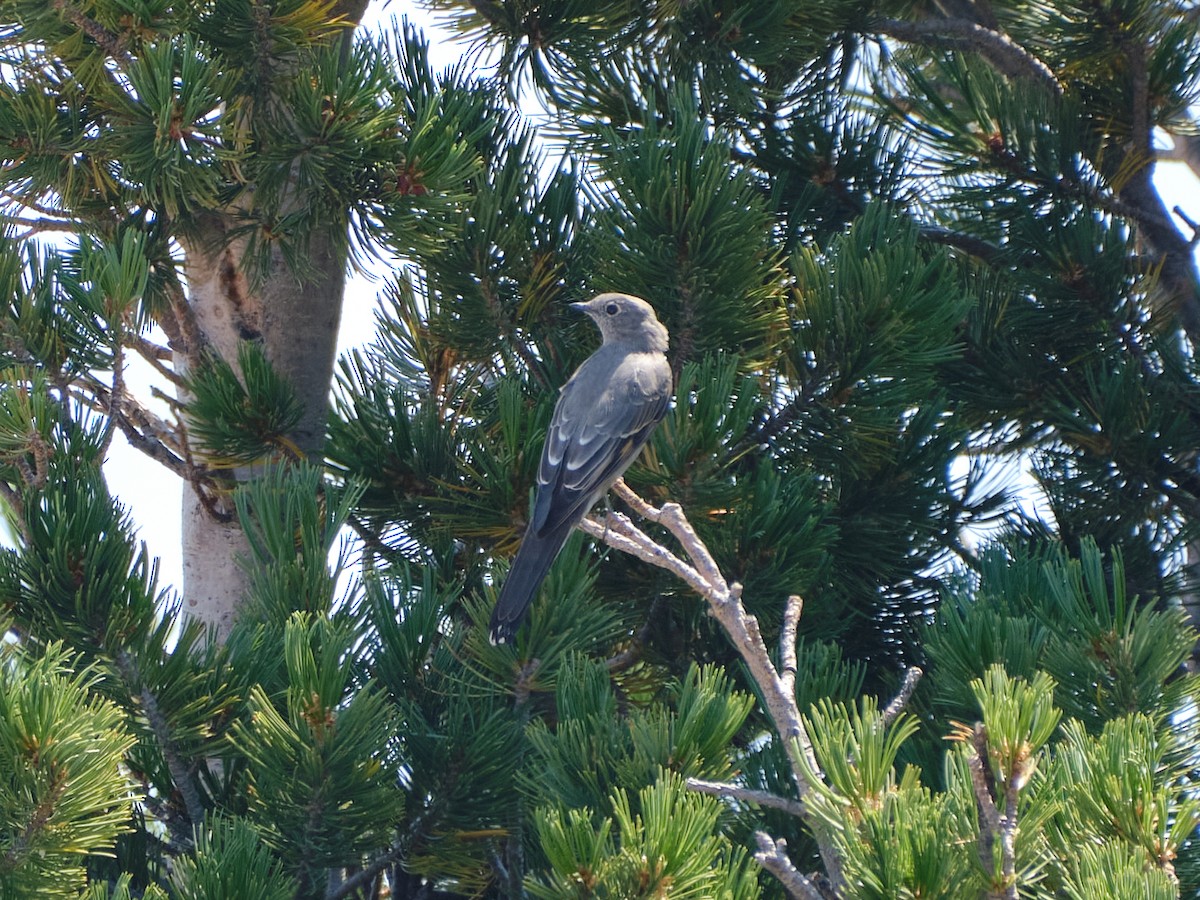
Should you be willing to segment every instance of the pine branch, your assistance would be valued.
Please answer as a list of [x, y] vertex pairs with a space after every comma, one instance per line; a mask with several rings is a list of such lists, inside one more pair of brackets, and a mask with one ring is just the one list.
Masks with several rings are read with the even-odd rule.
[[[127, 650], [121, 650], [114, 660], [129, 693], [138, 700], [168, 768], [174, 786], [183, 800], [186, 813], [193, 827], [203, 822], [205, 811], [203, 802], [188, 767], [184, 762], [172, 735], [170, 725], [159, 704], [156, 695], [144, 684], [136, 661]], [[192, 838], [188, 835], [181, 840], [182, 846], [189, 846]]]
[[502, 5], [491, 0], [470, 0], [470, 6], [483, 18], [490, 24], [498, 28], [506, 24], [507, 18]]
[[[110, 396], [110, 405], [126, 393], [125, 370], [125, 346], [118, 341], [114, 348], [114, 353], [112, 373], [112, 392]], [[105, 425], [103, 438], [99, 449], [101, 458], [107, 458], [115, 430], [113, 426], [115, 420], [111, 416]]]
[[45, 787], [43, 798], [33, 810], [20, 834], [11, 839], [11, 844], [0, 859], [0, 865], [7, 872], [17, 868], [24, 856], [31, 851], [35, 836], [44, 829], [53, 817], [59, 802], [63, 797], [68, 786], [65, 773], [56, 772], [51, 775], [51, 780]]
[[993, 263], [997, 261], [1001, 255], [1001, 248], [994, 244], [976, 237], [935, 225], [924, 225], [919, 228], [920, 236], [931, 243], [949, 247], [959, 250], [986, 262]]
[[[822, 776], [792, 690], [788, 689], [787, 678], [773, 665], [756, 618], [747, 612], [741, 601], [742, 585], [727, 583], [707, 547], [700, 540], [678, 504], [667, 503], [658, 509], [645, 502], [619, 479], [613, 486], [614, 493], [642, 518], [663, 525], [679, 542], [691, 561], [690, 565], [641, 531], [622, 513], [610, 511], [604, 523], [586, 517], [579, 527], [595, 539], [675, 574], [707, 601], [710, 614], [721, 624], [760, 690], [786, 752], [801, 807], [811, 787], [810, 778]], [[842, 883], [840, 859], [825, 825], [809, 816], [805, 820], [815, 835], [827, 873], [836, 891]], [[787, 617], [800, 615], [797, 608], [787, 611]], [[788, 606], [799, 607], [799, 598], [793, 598]]]
[[98, 22], [90, 18], [67, 0], [52, 0], [52, 7], [61, 13], [64, 19], [81, 30], [112, 58], [128, 65], [132, 63], [132, 59], [119, 36], [108, 30]]
[[1062, 96], [1063, 90], [1053, 71], [1048, 65], [1007, 35], [966, 19], [954, 18], [938, 19], [930, 18], [917, 22], [887, 18], [875, 22], [876, 29], [885, 35], [909, 42], [977, 52], [1008, 77], [1025, 77], [1040, 82], [1056, 96]]
[[33, 457], [33, 467], [28, 467], [22, 456], [17, 459], [18, 466], [26, 480], [29, 487], [40, 489], [45, 486], [49, 476], [49, 462], [52, 451], [48, 442], [36, 431], [31, 429], [26, 437], [29, 454]]
[[798, 595], [790, 595], [787, 600], [779, 638], [780, 648], [781, 682], [790, 695], [794, 695], [797, 666], [796, 646], [799, 621], [803, 610], [803, 599]]
[[1132, 126], [1131, 130], [1137, 151], [1144, 154], [1149, 159], [1152, 155], [1151, 123], [1150, 116], [1151, 102], [1146, 55], [1146, 49], [1141, 42], [1132, 40], [1122, 41], [1126, 62], [1131, 71], [1132, 89], [1130, 112]]
[[160, 325], [166, 333], [172, 349], [183, 357], [188, 371], [198, 371], [202, 361], [203, 355], [208, 346], [208, 341], [202, 329], [177, 277], [172, 276], [166, 283], [168, 308], [160, 313], [158, 319]]
[[774, 413], [758, 424], [731, 452], [732, 457], [737, 458], [741, 452], [753, 445], [767, 443], [787, 429], [798, 419], [802, 411], [810, 406], [817, 393], [817, 387], [822, 377], [818, 373], [810, 372], [804, 381], [799, 392]]

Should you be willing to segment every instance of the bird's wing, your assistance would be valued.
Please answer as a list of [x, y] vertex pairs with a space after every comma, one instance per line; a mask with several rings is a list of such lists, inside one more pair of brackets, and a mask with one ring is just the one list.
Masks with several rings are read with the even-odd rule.
[[573, 379], [564, 387], [550, 425], [538, 473], [538, 489], [532, 524], [533, 530], [540, 534], [577, 522], [606, 489], [633, 461], [666, 411], [669, 403], [669, 373], [664, 387], [657, 373], [640, 373], [630, 367], [618, 366], [617, 371], [602, 391], [589, 390], [585, 381]]

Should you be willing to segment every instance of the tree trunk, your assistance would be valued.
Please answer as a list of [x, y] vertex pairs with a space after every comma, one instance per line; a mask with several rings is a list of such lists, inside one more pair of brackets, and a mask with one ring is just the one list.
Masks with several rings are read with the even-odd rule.
[[[185, 270], [190, 293], [189, 300], [200, 344], [219, 355], [237, 370], [238, 346], [241, 341], [260, 342], [274, 370], [289, 381], [303, 404], [304, 414], [290, 437], [310, 459], [321, 459], [345, 281], [346, 259], [336, 240], [327, 235], [314, 235], [308, 248], [309, 266], [306, 280], [300, 280], [277, 251], [271, 256], [270, 269], [255, 287], [241, 270], [242, 245], [224, 242], [226, 220], [214, 214], [201, 238], [185, 243]], [[216, 629], [216, 639], [225, 640], [247, 587], [247, 575], [237, 560], [249, 557], [249, 546], [235, 516], [229, 493], [202, 494], [194, 487], [184, 492], [182, 553], [183, 593], [187, 614]], [[251, 469], [236, 470], [224, 485], [231, 490], [251, 475]], [[177, 353], [176, 364], [182, 371], [197, 347]]]
[[[305, 411], [290, 438], [310, 459], [321, 460], [346, 275], [346, 256], [343, 236], [324, 232], [312, 233], [303, 249], [308, 261], [302, 278], [290, 268], [279, 249], [273, 251], [266, 273], [252, 285], [242, 268], [244, 244], [225, 240], [230, 219], [215, 211], [192, 238], [183, 241], [189, 298], [195, 330], [194, 345], [177, 350], [175, 363], [181, 372], [202, 346], [216, 352], [238, 372], [238, 342], [245, 340], [260, 342], [274, 370], [291, 384]], [[250, 549], [228, 495], [202, 496], [196, 485], [184, 491], [182, 515], [182, 585], [186, 614], [215, 629], [215, 639], [222, 642], [228, 635], [249, 583], [240, 559], [249, 560]], [[341, 0], [332, 10], [347, 23], [341, 63], [347, 64], [353, 35], [369, 0]], [[235, 471], [225, 487], [231, 489], [250, 476], [250, 470]]]

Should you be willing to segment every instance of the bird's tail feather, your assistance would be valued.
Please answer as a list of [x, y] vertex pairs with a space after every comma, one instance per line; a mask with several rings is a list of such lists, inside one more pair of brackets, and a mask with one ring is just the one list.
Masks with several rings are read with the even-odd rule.
[[498, 596], [492, 615], [490, 625], [491, 643], [496, 644], [506, 643], [512, 640], [549, 569], [565, 542], [571, 530], [566, 528], [544, 536], [526, 535], [520, 547]]

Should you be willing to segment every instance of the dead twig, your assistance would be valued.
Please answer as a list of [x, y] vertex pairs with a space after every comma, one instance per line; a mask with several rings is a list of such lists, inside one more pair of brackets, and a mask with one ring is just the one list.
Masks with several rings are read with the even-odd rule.
[[[821, 772], [794, 696], [795, 630], [802, 606], [798, 597], [789, 598], [782, 637], [785, 643], [790, 640], [790, 647], [781, 646], [781, 670], [774, 666], [755, 617], [747, 612], [741, 601], [742, 585], [726, 581], [710, 552], [695, 532], [678, 504], [668, 503], [659, 508], [652, 507], [618, 479], [612, 491], [638, 515], [667, 529], [682, 547], [689, 561], [685, 561], [641, 531], [625, 514], [610, 511], [603, 523], [586, 517], [579, 527], [597, 540], [673, 573], [708, 601], [709, 613], [721, 624], [757, 684], [787, 755], [801, 810], [805, 807], [804, 801]], [[829, 831], [820, 821], [804, 816], [816, 838], [828, 877], [837, 893], [842, 882], [840, 861]], [[795, 895], [818, 897], [820, 893]]]

